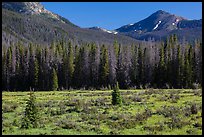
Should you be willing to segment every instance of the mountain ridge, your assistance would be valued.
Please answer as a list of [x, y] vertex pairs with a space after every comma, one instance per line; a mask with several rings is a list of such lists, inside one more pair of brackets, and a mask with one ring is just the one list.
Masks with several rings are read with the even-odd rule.
[[[158, 10], [146, 18], [133, 24], [128, 24], [114, 30], [116, 31], [120, 34], [126, 35], [134, 38], [140, 40], [147, 40], [151, 38], [155, 38], [157, 40], [163, 38], [163, 39], [170, 35], [173, 32], [179, 34], [178, 32], [183, 31], [184, 29], [185, 33], [187, 28], [190, 31], [186, 33], [191, 33], [193, 30], [191, 29], [195, 29], [199, 28], [201, 29], [198, 29], [198, 33], [191, 35], [195, 35], [199, 36], [202, 32], [201, 33], [202, 27], [202, 19], [198, 20], [189, 20], [183, 17], [175, 15], [176, 14], [171, 14], [168, 12], [162, 10]], [[178, 36], [181, 40], [182, 38], [182, 36]], [[184, 38], [186, 36], [188, 36], [184, 34]], [[187, 38], [189, 39], [189, 35]], [[201, 37], [198, 39], [201, 39], [202, 35]], [[158, 35], [158, 37], [155, 36]]]
[[191, 41], [198, 39], [202, 40], [202, 19], [198, 20], [189, 20], [179, 16], [170, 13], [163, 10], [159, 10], [155, 12], [146, 18], [133, 24], [124, 25], [117, 29], [113, 30], [107, 30], [107, 29], [98, 27], [82, 28], [72, 23], [67, 19], [44, 8], [44, 6], [39, 2], [2, 2], [2, 44], [10, 44], [22, 39], [25, 43], [34, 42], [38, 44], [50, 44], [52, 40], [61, 39], [70, 39], [77, 42], [76, 43], [84, 42], [88, 42], [105, 43], [112, 44], [116, 39], [119, 43], [126, 44], [139, 43], [144, 41], [153, 40], [157, 41], [166, 39], [169, 35], [174, 34], [178, 35], [179, 41], [186, 37], [186, 40]]
[[[53, 41], [62, 39], [71, 40], [75, 42], [76, 44], [80, 43], [95, 42], [99, 44], [113, 44], [115, 40], [122, 44], [129, 44], [141, 42], [137, 40], [124, 35], [118, 35], [110, 34], [106, 32], [100, 32], [93, 30], [88, 29], [77, 26], [65, 18], [59, 15], [49, 12], [41, 6], [34, 9], [28, 6], [39, 5], [39, 3], [35, 4], [30, 3], [26, 5], [23, 3], [7, 3], [3, 2], [2, 5], [2, 44], [9, 45], [13, 44], [19, 40], [21, 40], [28, 44], [28, 43], [32, 42], [38, 44], [43, 44], [48, 45], [52, 43]], [[43, 9], [40, 13], [40, 9]], [[26, 10], [23, 12], [19, 12], [21, 11]], [[53, 17], [52, 15], [57, 15]]]

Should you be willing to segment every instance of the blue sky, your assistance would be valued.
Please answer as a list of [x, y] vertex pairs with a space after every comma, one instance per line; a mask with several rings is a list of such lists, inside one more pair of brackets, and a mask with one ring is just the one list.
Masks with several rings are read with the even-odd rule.
[[76, 25], [83, 28], [96, 26], [104, 28], [111, 30], [116, 29], [124, 25], [137, 22], [147, 17], [158, 10], [163, 10], [183, 17], [189, 19], [202, 19], [202, 2], [42, 2], [42, 3], [46, 9], [58, 14], [64, 17]]

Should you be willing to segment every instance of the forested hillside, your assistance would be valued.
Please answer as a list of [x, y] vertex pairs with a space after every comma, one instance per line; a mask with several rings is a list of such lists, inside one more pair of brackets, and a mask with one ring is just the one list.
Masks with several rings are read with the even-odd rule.
[[137, 45], [122, 46], [116, 41], [113, 46], [102, 45], [98, 45], [94, 43], [91, 43], [83, 45], [74, 45], [70, 42], [61, 41], [53, 43], [50, 47], [48, 46], [30, 44], [29, 46], [24, 46], [19, 43], [8, 47], [3, 45], [2, 52], [2, 90], [28, 90], [32, 89], [37, 90], [52, 90], [77, 89], [111, 89], [116, 83], [118, 80], [120, 88], [124, 89], [131, 88], [147, 88], [151, 87], [156, 88], [193, 88], [193, 86], [200, 86], [202, 79], [202, 47], [201, 42], [195, 41], [194, 46], [187, 43], [178, 43], [176, 35], [172, 35], [169, 39], [159, 44], [149, 43]]
[[19, 41], [20, 41], [24, 44], [22, 45], [27, 45], [30, 43], [44, 45], [49, 45], [55, 40], [64, 39], [68, 39], [72, 41], [72, 43], [76, 44], [80, 44], [88, 42], [88, 43], [93, 42], [100, 44], [104, 44], [108, 45], [113, 44], [115, 39], [119, 42], [123, 44], [139, 43], [142, 41], [139, 41], [130, 37], [118, 34], [116, 35], [114, 34], [110, 34], [106, 32], [99, 32], [95, 30], [85, 29], [87, 28], [81, 28], [73, 24], [66, 19], [60, 16], [59, 15], [59, 19], [53, 18], [44, 13], [31, 15], [27, 14], [19, 13], [9, 10], [2, 8], [2, 44], [8, 46], [14, 44]]

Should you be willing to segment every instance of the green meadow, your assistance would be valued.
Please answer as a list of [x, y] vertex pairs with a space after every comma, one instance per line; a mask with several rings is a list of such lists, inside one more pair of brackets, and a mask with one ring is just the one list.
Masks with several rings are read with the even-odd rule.
[[142, 89], [138, 90], [120, 90], [123, 102], [121, 106], [115, 105], [117, 106], [112, 105], [111, 100], [112, 99], [111, 90], [102, 91], [100, 90], [93, 91], [85, 90], [61, 91], [39, 91], [35, 92], [36, 100], [36, 105], [38, 109], [39, 119], [39, 127], [37, 128], [22, 129], [21, 126], [27, 100], [29, 97], [28, 92], [2, 92], [2, 134], [5, 135], [118, 135], [116, 134], [123, 135], [202, 135], [202, 89]]

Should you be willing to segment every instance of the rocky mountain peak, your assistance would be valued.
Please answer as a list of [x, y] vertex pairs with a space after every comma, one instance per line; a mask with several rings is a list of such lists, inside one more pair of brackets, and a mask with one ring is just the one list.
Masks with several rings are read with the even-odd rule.
[[14, 11], [19, 13], [32, 14], [39, 14], [43, 12], [46, 12], [46, 10], [45, 10], [43, 5], [40, 4], [40, 2], [2, 2], [2, 8], [3, 8]]
[[29, 14], [27, 15], [31, 14], [31, 15], [35, 14], [39, 15], [41, 14], [45, 14], [52, 18], [54, 18], [61, 21], [61, 22], [65, 23], [61, 18], [59, 15], [55, 14], [50, 11], [45, 9], [43, 5], [39, 2], [2, 2], [2, 8], [16, 12], [23, 14]]

